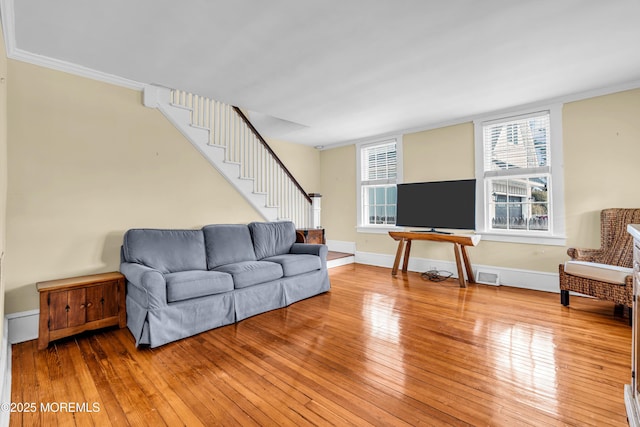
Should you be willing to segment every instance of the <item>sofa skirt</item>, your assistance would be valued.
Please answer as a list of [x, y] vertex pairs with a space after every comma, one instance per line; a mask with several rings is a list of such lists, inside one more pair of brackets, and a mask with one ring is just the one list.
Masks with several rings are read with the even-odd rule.
[[148, 345], [152, 348], [222, 326], [228, 325], [255, 315], [287, 306], [295, 302], [329, 291], [330, 285], [327, 269], [323, 269], [308, 273], [276, 280], [220, 294], [186, 300], [151, 309], [147, 309], [133, 297], [136, 293], [132, 292], [127, 295], [126, 307], [127, 311], [127, 325], [135, 339], [137, 345]]
[[[128, 298], [127, 303], [128, 326], [136, 341], [136, 345], [147, 344], [152, 348], [211, 329], [230, 324], [235, 323], [235, 313], [233, 295], [230, 292], [226, 293], [177, 302], [163, 307], [147, 310]], [[141, 316], [145, 320], [140, 322]]]
[[326, 292], [330, 290], [330, 283], [327, 269], [323, 269], [312, 272], [291, 277], [286, 278], [283, 281], [283, 287], [285, 300], [285, 304], [289, 305], [301, 300]]

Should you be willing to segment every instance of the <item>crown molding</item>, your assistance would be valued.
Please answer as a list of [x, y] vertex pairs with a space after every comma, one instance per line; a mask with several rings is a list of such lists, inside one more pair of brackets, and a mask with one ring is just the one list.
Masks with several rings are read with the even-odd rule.
[[145, 85], [142, 83], [92, 69], [68, 62], [44, 56], [31, 53], [18, 49], [14, 49], [11, 53], [7, 52], [7, 57], [11, 59], [29, 63], [87, 78], [131, 89], [142, 91]]
[[143, 83], [121, 77], [89, 68], [76, 64], [41, 55], [28, 52], [18, 48], [16, 44], [15, 25], [14, 0], [0, 0], [0, 16], [2, 23], [2, 28], [4, 36], [7, 58], [14, 60], [25, 62], [44, 67], [103, 82], [127, 88], [142, 91], [145, 85]]

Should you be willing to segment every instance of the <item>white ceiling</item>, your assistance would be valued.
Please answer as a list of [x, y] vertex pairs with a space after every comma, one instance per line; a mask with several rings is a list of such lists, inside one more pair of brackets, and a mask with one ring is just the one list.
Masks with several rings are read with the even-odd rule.
[[307, 0], [180, 0], [1, 0], [14, 8], [15, 47], [21, 51], [53, 58], [144, 83], [153, 83], [210, 97], [251, 111], [252, 121], [265, 136], [311, 145], [330, 145], [410, 129], [426, 128], [517, 106], [533, 104], [571, 94], [640, 82], [640, 0]]

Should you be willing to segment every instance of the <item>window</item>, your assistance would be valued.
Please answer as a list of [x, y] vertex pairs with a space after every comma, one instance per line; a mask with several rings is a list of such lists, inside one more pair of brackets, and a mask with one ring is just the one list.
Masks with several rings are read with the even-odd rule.
[[396, 185], [400, 180], [401, 171], [400, 162], [400, 153], [401, 141], [399, 137], [395, 137], [386, 140], [358, 145], [358, 189], [360, 202], [358, 206], [358, 225], [362, 227], [387, 228], [395, 226], [396, 218], [396, 208], [397, 190]]
[[[561, 139], [561, 117], [560, 108], [556, 108], [519, 115], [475, 122], [476, 133], [477, 209], [477, 227], [481, 233], [502, 237], [493, 240], [500, 240], [560, 244], [555, 238], [562, 239], [564, 234], [564, 212], [562, 204], [563, 183]], [[504, 236], [518, 236], [517, 239], [505, 239]]]

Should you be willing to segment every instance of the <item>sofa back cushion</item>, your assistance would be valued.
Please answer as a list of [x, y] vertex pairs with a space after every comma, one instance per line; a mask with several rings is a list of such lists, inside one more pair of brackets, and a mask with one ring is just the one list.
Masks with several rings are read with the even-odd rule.
[[248, 226], [244, 224], [236, 224], [230, 225], [216, 224], [203, 227], [203, 231], [205, 239], [207, 262], [208, 269], [211, 270], [219, 266], [246, 261], [256, 261], [256, 257]]
[[123, 254], [125, 261], [142, 264], [155, 269], [164, 274], [192, 270], [207, 270], [206, 263], [204, 237], [202, 230], [172, 230], [150, 229], [132, 229], [125, 232], [123, 244]]
[[268, 257], [289, 253], [292, 246], [296, 239], [295, 225], [289, 221], [281, 222], [253, 222], [248, 225], [251, 232], [255, 254], [258, 260]]

